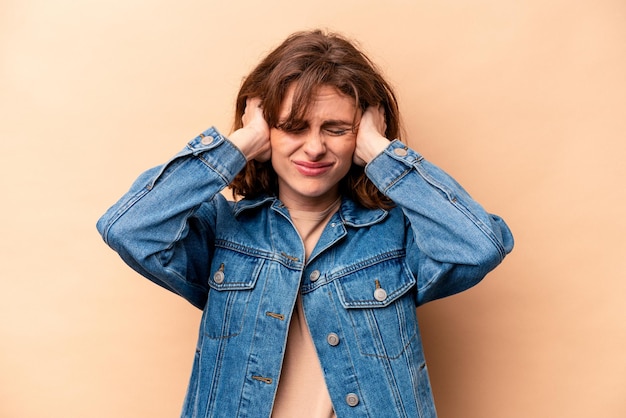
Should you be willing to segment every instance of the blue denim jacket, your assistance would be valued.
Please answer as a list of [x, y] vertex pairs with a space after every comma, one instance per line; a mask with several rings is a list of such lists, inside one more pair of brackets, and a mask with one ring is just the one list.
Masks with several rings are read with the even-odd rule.
[[203, 310], [194, 363], [182, 417], [269, 417], [280, 376], [290, 319], [299, 293], [337, 417], [436, 417], [416, 314], [416, 306], [459, 292], [476, 284], [512, 250], [514, 240], [507, 226], [499, 217], [486, 213], [452, 178], [397, 140], [366, 166], [366, 173], [376, 186], [398, 205], [392, 210], [366, 209], [346, 198], [327, 225], [307, 262], [304, 247], [285, 207], [275, 197], [229, 202], [220, 193], [246, 164], [243, 154], [213, 127], [200, 134], [167, 163], [144, 172], [128, 192], [98, 220], [98, 229], [107, 243], [136, 271]]

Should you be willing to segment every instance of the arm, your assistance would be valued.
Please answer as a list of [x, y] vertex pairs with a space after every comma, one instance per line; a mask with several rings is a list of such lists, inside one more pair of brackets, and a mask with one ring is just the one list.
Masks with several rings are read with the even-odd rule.
[[257, 102], [247, 108], [243, 118], [244, 127], [234, 132], [228, 140], [212, 127], [189, 142], [185, 148], [165, 164], [146, 171], [136, 180], [128, 192], [99, 219], [97, 227], [105, 242], [118, 253], [130, 267], [161, 286], [182, 296], [196, 306], [202, 308], [206, 301], [208, 271], [212, 252], [215, 220], [218, 206], [228, 204], [219, 192], [226, 187], [251, 158], [269, 158], [269, 129], [265, 129], [261, 111]]
[[208, 269], [212, 237], [217, 196], [245, 164], [246, 160], [236, 147], [214, 129], [209, 129], [188, 143], [186, 147], [167, 163], [144, 172], [134, 183], [128, 192], [99, 219], [97, 227], [105, 242], [132, 268], [154, 282], [182, 296], [198, 307], [202, 307], [206, 300]]
[[450, 176], [398, 141], [390, 142], [380, 134], [384, 129], [384, 117], [374, 109], [369, 109], [364, 114], [357, 138], [357, 149], [354, 156], [367, 163], [366, 174], [383, 193], [392, 199], [403, 212], [411, 229], [407, 244], [407, 260], [418, 280], [418, 304], [457, 293], [474, 285], [500, 263], [513, 246], [513, 238], [509, 229], [502, 219], [488, 213]]

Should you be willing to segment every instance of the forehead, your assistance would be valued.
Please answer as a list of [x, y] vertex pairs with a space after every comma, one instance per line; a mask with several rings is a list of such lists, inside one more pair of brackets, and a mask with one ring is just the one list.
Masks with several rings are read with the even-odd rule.
[[342, 93], [334, 86], [326, 85], [322, 85], [313, 89], [308, 96], [301, 99], [303, 103], [296, 103], [295, 115], [292, 111], [294, 103], [294, 99], [299, 100], [295, 97], [297, 93], [297, 83], [292, 83], [288, 88], [280, 107], [280, 114], [281, 118], [289, 117], [302, 118], [318, 117], [338, 119], [345, 119], [348, 121], [352, 121], [355, 115], [356, 108], [354, 98]]

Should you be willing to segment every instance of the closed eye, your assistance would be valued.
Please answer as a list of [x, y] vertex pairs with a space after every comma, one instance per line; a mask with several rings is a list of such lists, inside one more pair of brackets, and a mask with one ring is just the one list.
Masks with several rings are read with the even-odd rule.
[[323, 124], [322, 128], [330, 135], [335, 136], [342, 136], [354, 132], [352, 124], [342, 121], [328, 121]]
[[277, 124], [276, 128], [285, 132], [293, 134], [303, 134], [308, 130], [309, 126], [306, 122], [288, 121]]
[[328, 129], [326, 130], [330, 135], [335, 136], [342, 136], [352, 132], [352, 130], [350, 129]]

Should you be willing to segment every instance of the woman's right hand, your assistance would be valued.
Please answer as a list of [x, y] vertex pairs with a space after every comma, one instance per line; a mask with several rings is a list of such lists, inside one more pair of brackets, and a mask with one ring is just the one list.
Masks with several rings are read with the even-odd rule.
[[246, 102], [246, 107], [242, 119], [243, 127], [232, 133], [229, 138], [243, 153], [248, 161], [255, 160], [262, 162], [268, 161], [271, 157], [270, 136], [270, 129], [263, 115], [263, 111], [260, 98], [248, 98]]

